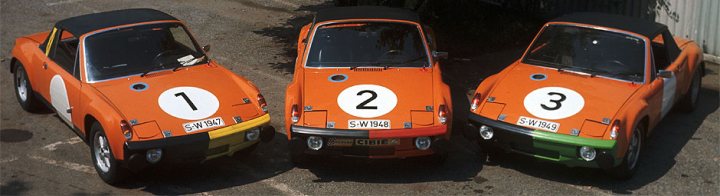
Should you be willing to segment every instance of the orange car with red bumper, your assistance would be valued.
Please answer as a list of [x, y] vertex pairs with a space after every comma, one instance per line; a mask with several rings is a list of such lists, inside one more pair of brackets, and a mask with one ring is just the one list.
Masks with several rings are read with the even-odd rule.
[[449, 139], [452, 119], [452, 104], [448, 87], [442, 80], [438, 59], [448, 54], [435, 51], [431, 30], [420, 24], [417, 14], [406, 10], [380, 7], [344, 7], [318, 11], [313, 23], [303, 27], [298, 40], [298, 53], [293, 80], [287, 88], [285, 111], [286, 132], [290, 145], [291, 156], [296, 162], [304, 159], [307, 154], [320, 155], [352, 156], [371, 158], [400, 158], [430, 155], [445, 156], [442, 149]]
[[11, 70], [14, 74], [17, 100], [25, 111], [36, 112], [45, 107], [51, 109], [81, 137], [90, 145], [93, 164], [100, 177], [108, 183], [118, 183], [129, 168], [136, 170], [152, 164], [187, 162], [199, 162], [221, 156], [250, 151], [262, 140], [268, 141], [274, 134], [264, 98], [252, 83], [207, 58], [208, 47], [200, 48], [182, 22], [166, 13], [149, 9], [129, 9], [78, 16], [57, 22], [51, 31], [39, 33], [18, 38], [12, 52]]
[[691, 112], [697, 106], [702, 70], [702, 51], [695, 42], [671, 36], [665, 25], [640, 19], [614, 15], [591, 13], [578, 13], [561, 17], [546, 24], [520, 59], [499, 73], [485, 79], [478, 87], [471, 104], [470, 127], [465, 135], [477, 139], [485, 151], [492, 152], [503, 150], [522, 154], [571, 166], [603, 168], [622, 178], [630, 177], [638, 167], [637, 161], [646, 138], [673, 107]]

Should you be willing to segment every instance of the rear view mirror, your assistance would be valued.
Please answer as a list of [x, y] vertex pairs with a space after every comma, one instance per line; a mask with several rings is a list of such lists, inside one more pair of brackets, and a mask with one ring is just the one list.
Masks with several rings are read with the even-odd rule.
[[671, 78], [673, 74], [672, 73], [671, 71], [663, 70], [659, 70], [657, 74], [658, 77], [663, 78]]
[[448, 52], [444, 52], [434, 51], [432, 52], [433, 58], [440, 59], [448, 59], [449, 54]]
[[208, 52], [209, 52], [211, 47], [209, 46], [211, 45], [206, 45], [202, 47], [202, 50], [207, 53]]

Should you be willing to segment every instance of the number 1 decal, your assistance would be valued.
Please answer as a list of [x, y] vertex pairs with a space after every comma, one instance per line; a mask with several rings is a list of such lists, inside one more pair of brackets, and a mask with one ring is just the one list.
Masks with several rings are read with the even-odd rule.
[[367, 104], [371, 102], [377, 98], [377, 93], [371, 90], [363, 90], [359, 92], [358, 91], [357, 95], [360, 96], [364, 94], [369, 93], [371, 94], [371, 97], [366, 100], [362, 102], [358, 105], [357, 104], [356, 109], [378, 109], [378, 107], [376, 106], [367, 106]]
[[197, 109], [197, 107], [195, 105], [188, 97], [184, 92], [179, 92], [181, 93], [176, 93], [175, 96], [178, 97], [178, 96], [182, 96], [185, 101], [186, 101], [193, 111], [196, 111]]

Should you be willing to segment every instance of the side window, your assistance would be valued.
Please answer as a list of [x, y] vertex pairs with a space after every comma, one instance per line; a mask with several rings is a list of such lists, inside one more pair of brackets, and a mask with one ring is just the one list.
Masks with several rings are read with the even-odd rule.
[[670, 62], [668, 57], [668, 53], [664, 43], [664, 37], [662, 34], [655, 37], [652, 41], [652, 45], [653, 59], [655, 66], [656, 70], [661, 70], [665, 69], [669, 66]]
[[77, 49], [79, 41], [75, 36], [70, 33], [62, 30], [58, 32], [59, 34], [59, 39], [52, 44], [56, 46], [50, 48], [51, 49], [47, 56], [69, 73], [72, 75], [76, 75], [74, 73], [76, 65]]

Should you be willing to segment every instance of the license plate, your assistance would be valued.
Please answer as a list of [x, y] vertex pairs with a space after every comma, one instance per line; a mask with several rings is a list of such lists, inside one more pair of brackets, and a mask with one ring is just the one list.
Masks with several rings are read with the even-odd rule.
[[348, 128], [351, 129], [390, 129], [390, 121], [388, 120], [349, 120], [348, 123]]
[[560, 125], [559, 123], [542, 120], [527, 117], [521, 116], [520, 116], [516, 124], [522, 126], [530, 127], [534, 128], [548, 131], [553, 132], [557, 132], [559, 129]]
[[224, 122], [221, 117], [217, 117], [215, 118], [207, 119], [193, 122], [185, 123], [183, 125], [185, 131], [189, 133], [190, 132], [218, 127], [224, 126]]
[[399, 143], [397, 139], [356, 139], [336, 138], [330, 138], [329, 143], [328, 141], [328, 146], [348, 147], [353, 146], [391, 146], [398, 145], [398, 142]]

